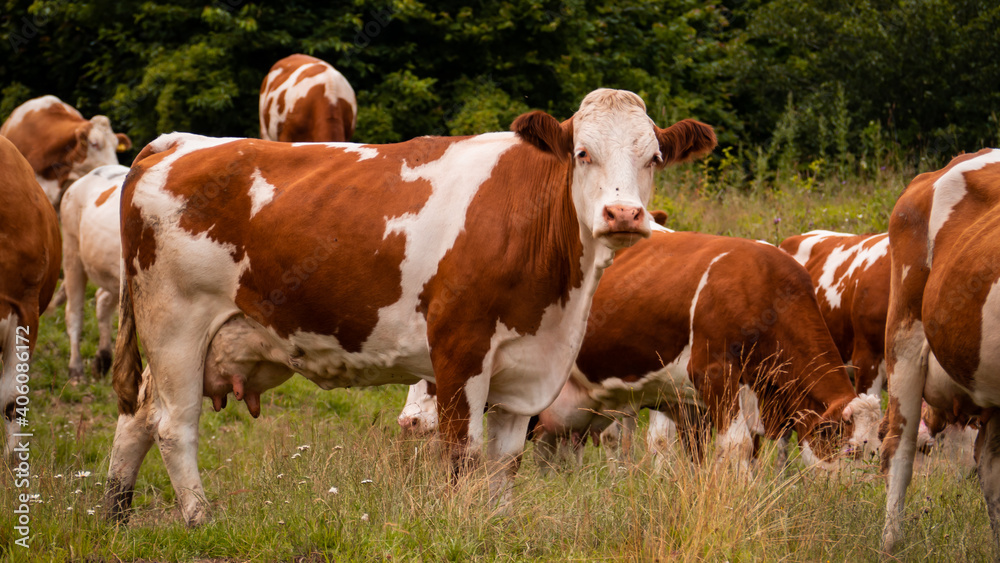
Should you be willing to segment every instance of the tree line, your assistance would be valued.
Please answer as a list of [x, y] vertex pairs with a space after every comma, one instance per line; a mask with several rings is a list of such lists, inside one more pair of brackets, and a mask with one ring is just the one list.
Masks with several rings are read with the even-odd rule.
[[717, 160], [728, 146], [750, 160], [801, 169], [821, 161], [844, 174], [879, 158], [947, 160], [953, 154], [1000, 143], [1000, 5], [993, 0], [730, 0], [713, 3], [693, 0], [531, 0], [479, 1], [355, 0], [345, 2], [233, 0], [6, 0], [0, 23], [0, 119], [28, 98], [53, 93], [87, 114], [104, 113], [140, 147], [160, 133], [179, 130], [222, 136], [258, 136], [257, 101], [261, 80], [275, 60], [299, 51], [327, 60], [346, 76], [359, 95], [358, 142], [392, 142], [427, 134], [461, 134], [506, 129], [515, 116], [530, 109], [543, 109], [562, 119], [570, 115], [586, 93], [599, 86], [634, 90], [646, 100], [650, 114], [661, 126], [690, 116], [715, 125], [721, 142]]

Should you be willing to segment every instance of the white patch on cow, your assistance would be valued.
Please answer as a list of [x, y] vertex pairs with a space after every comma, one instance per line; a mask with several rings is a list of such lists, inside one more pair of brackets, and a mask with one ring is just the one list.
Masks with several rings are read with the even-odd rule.
[[657, 471], [662, 471], [678, 441], [678, 435], [676, 425], [672, 419], [663, 412], [656, 410], [650, 410], [646, 437], [647, 447], [655, 457], [655, 463]]
[[57, 179], [48, 179], [36, 174], [35, 178], [41, 187], [47, 198], [54, 206], [59, 204], [61, 191], [61, 185]]
[[259, 169], [255, 169], [251, 177], [252, 182], [249, 190], [249, 194], [251, 201], [251, 210], [250, 217], [251, 219], [267, 204], [274, 198], [276, 188], [264, 179]]
[[[136, 301], [136, 319], [144, 319], [146, 328], [155, 326], [160, 322], [174, 322], [171, 326], [157, 326], [158, 331], [184, 330], [193, 334], [204, 332], [205, 343], [227, 319], [238, 311], [234, 304], [240, 276], [250, 265], [248, 255], [239, 262], [233, 262], [233, 245], [212, 240], [206, 231], [194, 236], [178, 224], [189, 199], [177, 196], [164, 189], [170, 169], [179, 158], [202, 149], [229, 143], [236, 139], [217, 139], [182, 133], [173, 133], [156, 138], [151, 145], [161, 151], [174, 146], [175, 151], [144, 172], [133, 191], [133, 203], [146, 223], [155, 229], [156, 259], [149, 269], [143, 271], [137, 261], [135, 267], [138, 272], [133, 282], [151, 294], [141, 302], [145, 310], [139, 310], [140, 301]], [[176, 326], [178, 320], [174, 312], [178, 306], [192, 307], [183, 318], [196, 319], [206, 324], [186, 327]], [[163, 336], [163, 341], [173, 342], [190, 340], [196, 337], [171, 334]]]
[[[836, 309], [841, 306], [843, 295], [841, 286], [844, 281], [851, 278], [857, 270], [863, 271], [869, 268], [877, 261], [887, 255], [889, 243], [888, 236], [883, 234], [870, 237], [858, 245], [836, 248], [831, 251], [823, 265], [821, 275], [817, 282], [817, 296], [825, 299], [832, 309]], [[847, 261], [851, 261], [841, 276], [837, 276], [838, 271]], [[881, 238], [874, 244], [867, 246], [870, 240]]]
[[1000, 162], [1000, 150], [993, 150], [988, 153], [959, 163], [938, 178], [933, 185], [933, 200], [928, 225], [928, 245], [927, 266], [932, 265], [934, 248], [938, 233], [948, 220], [954, 208], [967, 194], [967, 188], [964, 173], [981, 169], [989, 164]]
[[824, 471], [835, 472], [836, 468], [836, 465], [825, 461], [815, 454], [807, 441], [800, 442], [800, 452], [803, 463], [807, 468], [814, 468], [824, 470]]
[[756, 394], [746, 385], [740, 385], [738, 396], [739, 410], [727, 429], [718, 439], [717, 448], [721, 460], [737, 462], [742, 469], [748, 468], [753, 455], [754, 445], [754, 434], [762, 435], [764, 430]]
[[878, 373], [871, 385], [864, 393], [875, 396], [880, 396], [884, 386], [886, 378], [886, 363], [883, 357], [883, 359], [878, 366]]
[[[405, 257], [400, 266], [402, 295], [396, 303], [382, 308], [379, 312], [379, 321], [365, 345], [365, 350], [377, 351], [385, 356], [378, 363], [386, 361], [395, 362], [395, 358], [426, 357], [426, 321], [418, 309], [419, 295], [425, 285], [437, 271], [438, 264], [452, 247], [464, 228], [468, 206], [481, 186], [490, 176], [501, 155], [517, 142], [512, 133], [491, 133], [453, 143], [439, 159], [414, 168], [404, 165], [400, 168], [403, 181], [427, 180], [432, 186], [432, 194], [418, 213], [408, 213], [388, 220], [383, 239], [397, 233], [405, 235]], [[432, 377], [429, 363], [424, 362], [417, 373]], [[469, 288], [456, 287], [451, 289], [457, 295]]]
[[973, 377], [972, 388], [972, 396], [977, 405], [984, 407], [993, 407], [1000, 406], [1000, 378], [995, 377], [1000, 371], [1000, 279], [991, 286], [982, 307], [981, 339], [979, 349], [979, 364]]
[[791, 256], [801, 265], [804, 267], [811, 257], [813, 248], [817, 244], [826, 239], [831, 237], [852, 236], [847, 234], [822, 230], [815, 230], [804, 234], [796, 253]]
[[351, 145], [353, 146], [344, 147], [344, 152], [355, 153], [359, 155], [358, 162], [374, 158], [378, 155], [378, 150], [376, 147], [363, 145]]
[[657, 232], [670, 233], [674, 233], [675, 231], [664, 226], [654, 221], [651, 221], [650, 224], [651, 231]]
[[901, 283], [905, 283], [905, 280], [911, 268], [909, 265], [904, 265], [902, 266], [901, 279]]
[[378, 148], [374, 146], [348, 142], [326, 142], [314, 143], [296, 142], [290, 144], [294, 147], [322, 145], [331, 148], [339, 149], [347, 153], [351, 153], [359, 155], [357, 162], [359, 162], [377, 157], [379, 153]]

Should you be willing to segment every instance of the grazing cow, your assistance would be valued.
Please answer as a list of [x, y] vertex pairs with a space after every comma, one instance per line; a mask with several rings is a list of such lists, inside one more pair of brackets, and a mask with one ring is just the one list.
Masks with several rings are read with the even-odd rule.
[[0, 137], [0, 220], [0, 236], [3, 240], [0, 251], [0, 356], [3, 366], [0, 376], [0, 399], [5, 425], [5, 458], [14, 461], [15, 478], [21, 461], [11, 457], [17, 444], [13, 435], [21, 428], [16, 422], [27, 412], [26, 399], [18, 399], [30, 391], [29, 359], [36, 343], [40, 311], [45, 309], [51, 298], [58, 278], [61, 254], [59, 226], [55, 211], [36, 181], [30, 165], [11, 142]]
[[63, 196], [60, 215], [63, 228], [63, 255], [64, 287], [67, 293], [66, 326], [71, 348], [69, 367], [70, 379], [80, 379], [83, 374], [83, 362], [80, 352], [80, 347], [86, 286], [88, 279], [97, 284], [96, 301], [99, 335], [99, 344], [93, 367], [95, 375], [102, 376], [111, 366], [111, 331], [112, 315], [118, 303], [120, 287], [120, 264], [121, 248], [119, 223], [120, 189], [129, 168], [119, 165], [107, 165], [93, 170], [70, 186]]
[[552, 451], [559, 438], [606, 428], [618, 413], [634, 412], [643, 406], [663, 410], [680, 424], [686, 446], [696, 454], [700, 411], [706, 410], [722, 436], [718, 444], [723, 453], [748, 462], [754, 450], [754, 435], [760, 432], [777, 439], [793, 428], [797, 431], [806, 463], [819, 464], [834, 453], [831, 430], [843, 421], [847, 426], [849, 449], [871, 453], [877, 448], [878, 399], [856, 394], [818, 309], [809, 276], [789, 256], [772, 246], [752, 241], [694, 233], [654, 232], [652, 238], [619, 253], [595, 294], [586, 334], [574, 371], [557, 398], [540, 416], [535, 430], [546, 450]]
[[295, 54], [280, 60], [273, 66], [261, 85], [259, 104], [261, 138], [265, 140], [288, 142], [331, 142], [350, 141], [356, 126], [357, 105], [354, 91], [344, 76], [325, 61], [304, 54]]
[[813, 231], [785, 239], [779, 246], [806, 268], [811, 276], [822, 314], [843, 359], [854, 367], [855, 390], [859, 393], [880, 395], [885, 379], [884, 353], [885, 323], [888, 305], [890, 262], [888, 252], [888, 234], [855, 235], [825, 231]]
[[[262, 393], [298, 373], [325, 388], [433, 381], [436, 385], [442, 435], [456, 472], [472, 461], [481, 448], [485, 405], [490, 403], [488, 451], [493, 498], [506, 498], [523, 446], [529, 419], [553, 400], [567, 377], [582, 340], [593, 291], [616, 251], [650, 235], [646, 208], [657, 168], [707, 153], [716, 145], [712, 128], [689, 119], [662, 130], [647, 117], [643, 101], [631, 92], [603, 89], [588, 94], [574, 116], [562, 124], [544, 112], [532, 112], [515, 119], [512, 132], [464, 137], [424, 137], [393, 145], [300, 144], [168, 134], [152, 142], [138, 155], [121, 193], [124, 273], [120, 324], [113, 369], [120, 414], [111, 457], [106, 506], [118, 517], [129, 505], [140, 462], [156, 439], [187, 523], [203, 521], [207, 507], [197, 465], [198, 425], [203, 394], [220, 410], [231, 391], [257, 417]], [[136, 336], [143, 342], [149, 363], [142, 371]]]
[[882, 469], [888, 472], [886, 516], [881, 548], [890, 552], [901, 539], [905, 493], [912, 475], [922, 397], [940, 420], [963, 423], [977, 417], [981, 428], [976, 442], [978, 473], [996, 543], [1000, 546], [1000, 392], [1000, 346], [996, 345], [1000, 329], [1000, 239], [996, 235], [1000, 219], [1000, 149], [986, 149], [957, 157], [941, 170], [918, 175], [908, 186], [895, 204], [889, 223], [890, 252], [892, 257], [891, 284], [886, 336], [886, 358], [889, 394], [887, 434], [881, 450]]
[[50, 94], [25, 102], [16, 108], [0, 128], [0, 135], [9, 139], [28, 161], [39, 183], [54, 208], [58, 209], [62, 194], [70, 182], [78, 179], [91, 170], [101, 165], [118, 164], [116, 152], [122, 152], [132, 147], [128, 135], [113, 132], [109, 118], [99, 114], [87, 120], [74, 108]]
[[[785, 239], [780, 246], [806, 268], [812, 279], [823, 316], [843, 359], [848, 359], [854, 370], [855, 391], [880, 397], [885, 383], [885, 329], [889, 298], [890, 263], [888, 234], [856, 235], [824, 231], [813, 231]], [[918, 435], [918, 448], [926, 453], [934, 445], [934, 435], [943, 430], [945, 425], [930, 427], [922, 421]]]

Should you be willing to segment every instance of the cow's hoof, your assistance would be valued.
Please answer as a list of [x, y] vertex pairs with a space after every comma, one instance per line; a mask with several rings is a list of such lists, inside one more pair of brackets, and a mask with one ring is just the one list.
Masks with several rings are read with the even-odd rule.
[[112, 356], [110, 351], [102, 349], [98, 351], [94, 358], [93, 367], [94, 375], [99, 378], [106, 375], [112, 364]]
[[81, 382], [83, 379], [83, 368], [71, 367], [69, 369], [69, 382], [75, 384]]

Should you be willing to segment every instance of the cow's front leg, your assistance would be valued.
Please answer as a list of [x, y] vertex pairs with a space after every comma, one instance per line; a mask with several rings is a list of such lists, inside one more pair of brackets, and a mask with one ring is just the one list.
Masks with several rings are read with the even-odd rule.
[[473, 467], [479, 465], [483, 442], [483, 417], [488, 389], [488, 377], [480, 375], [464, 381], [453, 378], [446, 378], [439, 375], [437, 379], [437, 403], [439, 415], [439, 433], [450, 461], [453, 480], [465, 474]]
[[513, 481], [520, 464], [530, 417], [509, 412], [500, 407], [495, 407], [488, 413], [488, 427], [489, 437], [487, 445], [490, 497], [491, 501], [504, 505], [510, 502]]

